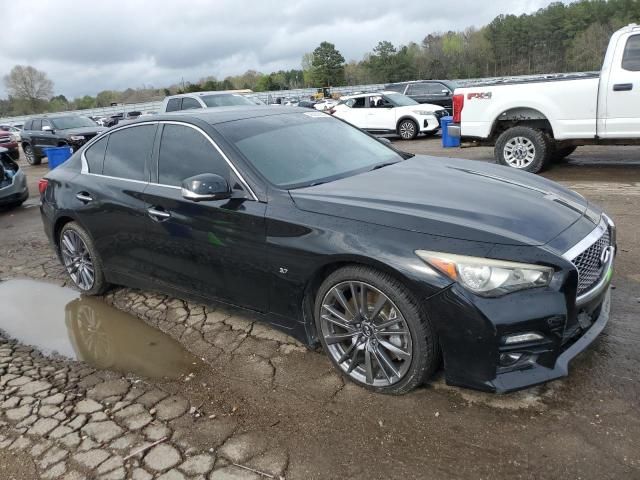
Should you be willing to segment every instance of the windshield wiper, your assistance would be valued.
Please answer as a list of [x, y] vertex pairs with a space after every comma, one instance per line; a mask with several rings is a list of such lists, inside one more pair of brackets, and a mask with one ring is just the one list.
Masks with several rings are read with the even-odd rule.
[[378, 164], [372, 167], [369, 171], [377, 170], [378, 169], [399, 163], [398, 161], [394, 161], [392, 162], [386, 162]]

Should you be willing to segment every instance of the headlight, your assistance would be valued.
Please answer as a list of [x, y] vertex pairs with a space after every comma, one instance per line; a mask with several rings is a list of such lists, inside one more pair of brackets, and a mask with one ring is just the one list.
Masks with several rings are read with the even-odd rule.
[[419, 250], [414, 252], [424, 261], [452, 279], [478, 295], [492, 297], [503, 295], [507, 293], [519, 290], [545, 286], [549, 284], [553, 274], [553, 268], [536, 265], [444, 253], [429, 251]]
[[81, 141], [85, 140], [85, 137], [80, 135], [72, 135], [67, 138], [72, 141]]
[[429, 111], [421, 110], [419, 111], [414, 111], [419, 115], [427, 116], [431, 115], [435, 115], [436, 114], [432, 111]]

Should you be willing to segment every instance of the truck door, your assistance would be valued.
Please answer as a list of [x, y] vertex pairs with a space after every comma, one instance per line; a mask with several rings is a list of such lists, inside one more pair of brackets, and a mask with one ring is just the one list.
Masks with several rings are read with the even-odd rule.
[[628, 35], [622, 35], [618, 40], [613, 58], [613, 62], [610, 66], [609, 76], [606, 88], [606, 106], [604, 131], [601, 136], [605, 138], [640, 138], [640, 32]]

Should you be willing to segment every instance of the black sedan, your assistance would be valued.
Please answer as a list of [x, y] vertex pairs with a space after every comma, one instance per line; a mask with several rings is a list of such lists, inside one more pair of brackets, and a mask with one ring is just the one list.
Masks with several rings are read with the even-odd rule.
[[294, 107], [227, 107], [211, 110], [165, 115], [116, 127], [89, 142], [62, 166], [49, 173], [41, 182], [43, 228], [76, 286], [89, 295], [102, 294], [110, 284], [157, 290], [206, 302], [214, 300], [241, 306], [308, 344], [320, 343], [338, 370], [357, 383], [380, 392], [405, 393], [427, 380], [443, 361], [447, 383], [502, 393], [567, 375], [568, 362], [591, 343], [608, 322], [609, 290], [615, 251], [615, 229], [611, 220], [583, 197], [541, 177], [486, 163], [403, 154], [369, 135], [331, 116]]

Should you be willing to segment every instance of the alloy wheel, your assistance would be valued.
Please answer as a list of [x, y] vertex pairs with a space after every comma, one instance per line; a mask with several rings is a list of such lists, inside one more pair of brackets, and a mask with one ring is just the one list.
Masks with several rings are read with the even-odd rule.
[[410, 121], [406, 121], [401, 123], [399, 130], [400, 136], [404, 139], [411, 139], [415, 136], [416, 132], [416, 128], [414, 123]]
[[65, 267], [71, 278], [79, 289], [87, 291], [93, 287], [95, 279], [95, 271], [92, 259], [84, 242], [79, 234], [72, 230], [66, 230], [63, 234], [61, 240], [61, 252]]
[[328, 353], [345, 373], [355, 380], [372, 386], [383, 387], [395, 384], [405, 376], [410, 368], [412, 357], [412, 342], [409, 327], [403, 315], [397, 307], [383, 292], [369, 284], [359, 281], [346, 281], [333, 286], [326, 294], [322, 301], [320, 316], [321, 333], [327, 346]]
[[27, 161], [30, 165], [34, 165], [35, 157], [33, 150], [31, 146], [27, 146], [24, 150], [25, 156], [27, 160]]
[[532, 141], [525, 137], [518, 136], [511, 139], [504, 145], [503, 153], [505, 162], [510, 166], [517, 168], [525, 168], [532, 164], [535, 159], [536, 151], [535, 146]]

